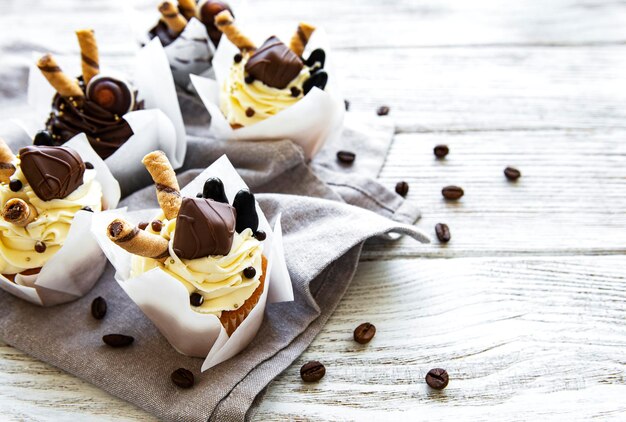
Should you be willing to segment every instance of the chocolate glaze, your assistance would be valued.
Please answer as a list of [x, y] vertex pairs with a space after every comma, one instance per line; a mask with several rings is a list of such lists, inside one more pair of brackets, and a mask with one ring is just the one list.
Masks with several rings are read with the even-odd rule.
[[261, 81], [268, 86], [280, 89], [284, 89], [300, 72], [304, 65], [302, 61], [298, 56], [276, 37], [272, 36], [266, 40], [264, 44], [252, 54], [245, 66], [245, 71], [254, 78]]
[[215, 255], [227, 255], [230, 251], [234, 236], [236, 221], [236, 210], [228, 204], [202, 198], [191, 198], [185, 197], [182, 201], [176, 223], [176, 230], [174, 236], [173, 249], [177, 256], [184, 259], [193, 259]]
[[19, 150], [20, 164], [22, 172], [36, 195], [41, 199], [45, 201], [64, 198], [82, 185], [85, 168], [85, 164], [77, 152], [68, 147], [36, 146], [28, 146]]

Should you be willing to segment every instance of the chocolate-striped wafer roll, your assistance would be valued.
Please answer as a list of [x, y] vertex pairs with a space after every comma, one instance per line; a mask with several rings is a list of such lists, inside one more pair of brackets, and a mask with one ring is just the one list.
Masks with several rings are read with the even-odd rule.
[[178, 214], [181, 204], [180, 188], [174, 171], [166, 155], [163, 151], [155, 151], [148, 154], [143, 158], [142, 162], [150, 173], [154, 182], [155, 182], [158, 202], [166, 217], [169, 220], [176, 218]]
[[4, 207], [2, 210], [2, 216], [4, 220], [17, 226], [24, 227], [33, 221], [38, 216], [36, 209], [25, 201], [18, 198], [12, 198], [6, 202]]
[[162, 19], [166, 24], [169, 30], [175, 35], [180, 34], [184, 29], [188, 21], [178, 12], [178, 8], [170, 1], [165, 1], [160, 4], [158, 8], [162, 15]]
[[296, 32], [291, 39], [290, 44], [290, 48], [297, 56], [301, 57], [308, 42], [312, 34], [315, 30], [315, 26], [302, 22], [299, 24]]
[[107, 226], [107, 235], [111, 241], [125, 250], [130, 253], [141, 256], [161, 260], [169, 256], [168, 245], [168, 240], [158, 235], [142, 230], [135, 226], [121, 219], [116, 219]]
[[84, 94], [77, 81], [64, 74], [54, 59], [49, 53], [38, 59], [37, 66], [48, 81], [58, 93], [61, 97], [83, 97]]
[[215, 24], [220, 31], [237, 47], [242, 51], [251, 51], [256, 49], [255, 44], [247, 37], [241, 33], [234, 23], [234, 19], [232, 15], [228, 10], [224, 10], [215, 17]]
[[76, 33], [81, 51], [81, 62], [83, 78], [86, 85], [95, 76], [99, 74], [99, 59], [98, 48], [93, 29], [84, 29], [76, 31]]
[[195, 0], [178, 0], [178, 7], [183, 16], [188, 20], [192, 18], [197, 16], [197, 9]]

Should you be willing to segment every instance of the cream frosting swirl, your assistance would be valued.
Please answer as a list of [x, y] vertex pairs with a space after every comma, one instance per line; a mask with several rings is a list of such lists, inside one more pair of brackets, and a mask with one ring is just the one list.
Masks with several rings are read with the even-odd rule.
[[[247, 126], [257, 123], [274, 115], [294, 104], [303, 97], [303, 83], [310, 78], [310, 69], [305, 65], [295, 79], [284, 89], [273, 88], [258, 80], [249, 84], [245, 82], [245, 66], [249, 57], [245, 55], [239, 63], [233, 63], [228, 76], [221, 87], [220, 100], [220, 107], [229, 124]], [[299, 90], [299, 95], [294, 97], [291, 90], [292, 86]], [[248, 109], [252, 109], [254, 113], [251, 117], [246, 113]]]
[[[229, 311], [237, 309], [250, 297], [259, 285], [262, 272], [262, 244], [254, 237], [251, 229], [245, 229], [241, 234], [235, 233], [232, 246], [228, 255], [220, 256], [210, 256], [188, 260], [179, 258], [173, 251], [173, 241], [176, 225], [176, 220], [165, 220], [162, 214], [158, 217], [164, 223], [159, 234], [169, 240], [169, 250], [170, 256], [162, 263], [154, 259], [133, 255], [131, 263], [131, 277], [136, 277], [147, 271], [158, 267], [181, 282], [190, 293], [197, 292], [203, 296], [204, 300], [201, 306], [191, 308], [197, 312], [214, 314], [219, 317], [222, 311]], [[248, 267], [254, 267], [256, 271], [254, 278], [248, 279], [243, 276], [243, 270]], [[155, 233], [149, 225], [145, 230]]]
[[[96, 179], [96, 169], [86, 170], [83, 177], [83, 183], [73, 192], [64, 198], [44, 201], [37, 197], [18, 166], [17, 172], [11, 178], [22, 181], [22, 188], [17, 192], [13, 192], [7, 184], [0, 184], [0, 207], [4, 205], [9, 199], [16, 198], [22, 199], [34, 206], [38, 214], [37, 218], [25, 227], [19, 227], [0, 218], [0, 274], [14, 274], [41, 267], [62, 247], [68, 234], [74, 215], [84, 207], [89, 207], [94, 211], [100, 211], [102, 207], [102, 187]], [[35, 252], [35, 246], [36, 242], [43, 242], [46, 247], [44, 252]]]

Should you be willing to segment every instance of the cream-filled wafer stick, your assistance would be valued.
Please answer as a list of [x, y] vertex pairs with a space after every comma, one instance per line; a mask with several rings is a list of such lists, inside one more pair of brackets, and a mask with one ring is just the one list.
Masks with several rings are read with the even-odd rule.
[[296, 33], [292, 37], [290, 43], [290, 48], [297, 56], [301, 57], [308, 42], [312, 34], [316, 28], [309, 24], [302, 22], [298, 26]]
[[166, 155], [163, 151], [155, 151], [148, 154], [143, 158], [142, 162], [150, 173], [154, 182], [155, 182], [158, 202], [168, 221], [177, 217], [182, 202], [179, 185], [174, 171]]
[[81, 62], [83, 78], [85, 84], [88, 84], [91, 79], [99, 73], [99, 59], [98, 48], [93, 29], [84, 29], [76, 31], [76, 33], [81, 51]]
[[6, 202], [4, 207], [2, 210], [2, 216], [4, 220], [17, 226], [24, 227], [34, 220], [38, 215], [36, 210], [34, 207], [23, 200], [18, 198], [12, 198]]
[[0, 138], [0, 163], [12, 163], [14, 162], [16, 158], [12, 151], [5, 141], [3, 140], [5, 139]]
[[13, 164], [16, 158], [11, 150], [4, 140], [5, 139], [0, 138], [0, 183], [9, 183], [11, 176], [15, 173], [16, 169], [15, 165]]
[[171, 32], [176, 35], [181, 33], [184, 29], [188, 21], [178, 12], [178, 8], [170, 1], [165, 1], [160, 4], [158, 8], [162, 15], [162, 18]]
[[135, 226], [121, 219], [116, 219], [107, 226], [107, 235], [111, 241], [128, 252], [140, 256], [161, 260], [169, 256], [168, 245], [168, 240], [158, 235], [142, 230]]
[[232, 15], [228, 10], [224, 10], [215, 17], [215, 24], [220, 31], [237, 47], [242, 51], [251, 51], [256, 49], [255, 44], [247, 37], [241, 33], [234, 23], [234, 19]]
[[9, 183], [11, 180], [11, 176], [15, 173], [16, 169], [15, 165], [10, 163], [2, 162], [0, 162], [0, 183]]
[[178, 0], [178, 7], [182, 14], [187, 20], [192, 20], [190, 19], [197, 16], [197, 6], [195, 0]]
[[77, 81], [64, 74], [52, 56], [48, 54], [46, 54], [38, 60], [37, 65], [43, 75], [58, 93], [61, 97], [83, 97], [84, 94]]

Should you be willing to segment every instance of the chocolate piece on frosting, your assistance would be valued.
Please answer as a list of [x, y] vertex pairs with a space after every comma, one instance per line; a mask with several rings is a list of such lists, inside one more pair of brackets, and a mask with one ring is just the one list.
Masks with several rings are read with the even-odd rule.
[[245, 71], [250, 75], [267, 85], [274, 88], [283, 89], [299, 74], [303, 67], [303, 62], [298, 56], [276, 37], [272, 36], [260, 47], [255, 51], [246, 64]]
[[85, 164], [77, 152], [70, 148], [66, 147], [32, 146], [28, 146], [19, 150], [22, 172], [36, 195], [41, 199], [45, 201], [64, 198], [82, 185], [85, 168]]
[[133, 109], [134, 105], [134, 93], [127, 82], [108, 76], [102, 76], [100, 75], [93, 78], [87, 86], [86, 92], [89, 99], [97, 104], [101, 107], [117, 116], [122, 116]]
[[229, 202], [225, 192], [224, 186], [222, 181], [218, 178], [209, 178], [205, 183], [203, 188], [202, 197], [207, 199], [211, 199], [215, 201], [224, 203], [228, 204]]
[[250, 228], [253, 233], [257, 231], [259, 223], [259, 219], [256, 210], [256, 202], [253, 194], [246, 190], [241, 190], [236, 194], [233, 205], [237, 213], [237, 220], [236, 231], [239, 233], [243, 232], [246, 228]]
[[183, 198], [179, 213], [177, 218], [173, 244], [173, 249], [177, 256], [184, 259], [193, 259], [215, 255], [227, 255], [230, 251], [234, 236], [236, 221], [236, 210], [230, 205], [202, 198]]

